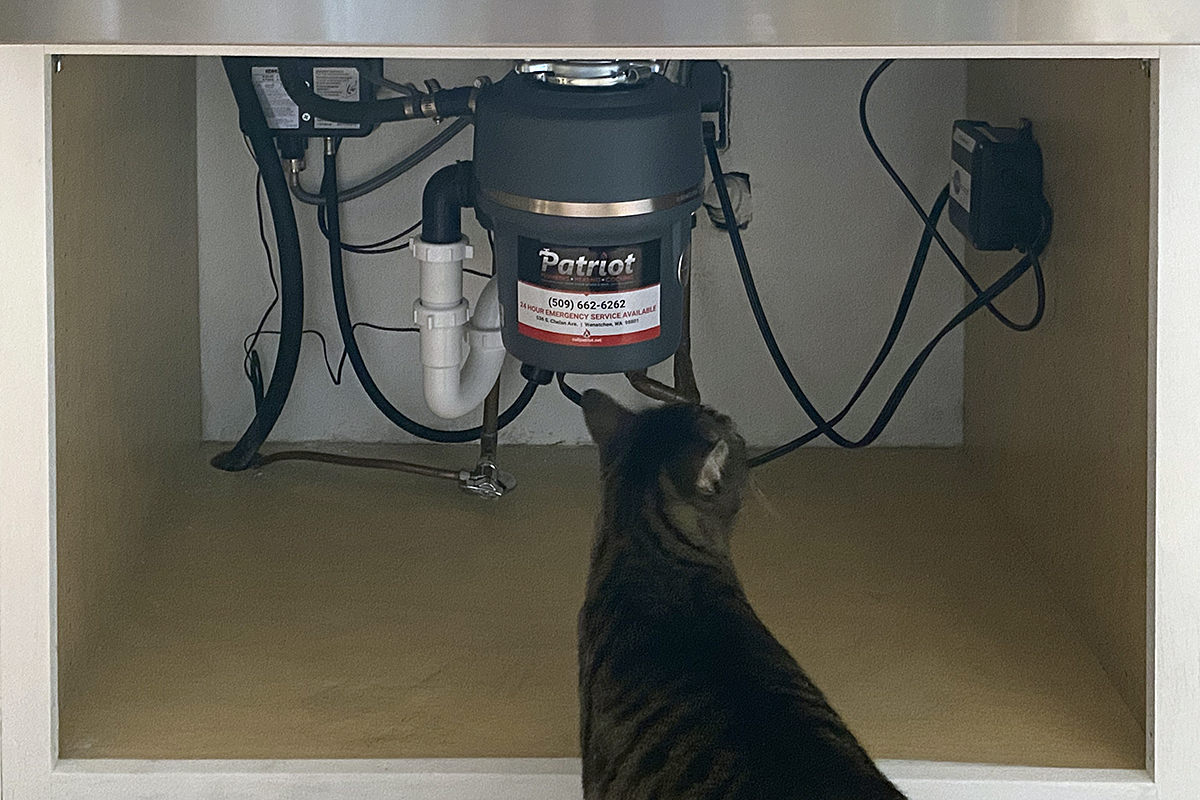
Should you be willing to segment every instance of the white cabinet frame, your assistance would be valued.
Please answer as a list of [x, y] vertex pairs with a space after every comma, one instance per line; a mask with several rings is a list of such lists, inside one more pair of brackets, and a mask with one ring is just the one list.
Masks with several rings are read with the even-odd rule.
[[[0, 591], [0, 791], [4, 800], [124, 800], [142, 798], [255, 800], [325, 798], [353, 800], [566, 800], [579, 797], [577, 760], [568, 759], [345, 761], [148, 761], [62, 760], [57, 759], [54, 476], [53, 275], [50, 110], [52, 53], [203, 55], [252, 51], [247, 48], [97, 45], [53, 48], [37, 45], [0, 45], [0, 350]], [[1200, 368], [1200, 113], [1200, 46], [992, 46], [941, 47], [691, 48], [655, 50], [657, 57], [782, 58], [987, 57], [1092, 58], [1145, 58], [1156, 64], [1157, 92], [1153, 108], [1152, 213], [1149, 404], [1148, 622], [1147, 765], [1144, 771], [1043, 769], [915, 762], [885, 762], [884, 767], [915, 800], [1190, 800], [1200, 796]], [[522, 48], [374, 48], [336, 48], [337, 55], [498, 58], [535, 55]], [[329, 54], [332, 48], [273, 48], [253, 52]], [[569, 57], [611, 57], [614, 52], [573, 49]], [[552, 58], [554, 47], [535, 54]]]

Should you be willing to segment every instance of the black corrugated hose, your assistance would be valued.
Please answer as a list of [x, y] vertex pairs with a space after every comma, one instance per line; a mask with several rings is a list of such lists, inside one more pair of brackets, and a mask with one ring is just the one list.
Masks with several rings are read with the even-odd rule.
[[217, 468], [229, 471], [240, 471], [254, 466], [259, 448], [270, 433], [286, 402], [297, 368], [303, 334], [303, 271], [298, 229], [286, 181], [273, 136], [264, 118], [252, 84], [249, 61], [241, 58], [225, 57], [223, 63], [239, 112], [239, 125], [249, 141], [260, 170], [271, 213], [279, 259], [280, 287], [280, 339], [269, 384], [250, 425], [232, 449], [215, 456], [210, 463]]

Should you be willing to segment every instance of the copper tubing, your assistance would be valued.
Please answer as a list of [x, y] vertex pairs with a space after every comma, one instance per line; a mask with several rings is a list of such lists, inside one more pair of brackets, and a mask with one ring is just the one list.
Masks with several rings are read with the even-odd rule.
[[498, 448], [498, 422], [500, 387], [500, 379], [498, 378], [485, 399], [483, 407], [483, 415], [480, 438], [480, 461], [494, 461], [496, 457]]
[[683, 292], [681, 336], [679, 346], [673, 359], [674, 388], [650, 377], [645, 369], [626, 372], [625, 376], [635, 390], [653, 399], [668, 403], [699, 404], [701, 399], [696, 381], [691, 358], [690, 317], [691, 295], [691, 265], [689, 244], [682, 256], [680, 275]]
[[681, 341], [673, 362], [674, 383], [677, 391], [694, 403], [699, 404], [701, 399], [694, 372], [691, 356], [691, 332], [690, 328], [691, 308], [691, 245], [689, 244], [683, 253], [680, 273], [683, 286]]
[[260, 455], [252, 466], [263, 466], [280, 461], [299, 460], [346, 466], [397, 471], [420, 475], [427, 477], [458, 481], [460, 477], [460, 471], [444, 469], [408, 462], [386, 459], [353, 457], [337, 454], [312, 451], [281, 451], [275, 453]]
[[[631, 386], [639, 392], [653, 399], [668, 403], [691, 404], [697, 404], [699, 400], [698, 396], [688, 394], [649, 377], [644, 369], [624, 373]], [[675, 358], [679, 358], [678, 352]]]

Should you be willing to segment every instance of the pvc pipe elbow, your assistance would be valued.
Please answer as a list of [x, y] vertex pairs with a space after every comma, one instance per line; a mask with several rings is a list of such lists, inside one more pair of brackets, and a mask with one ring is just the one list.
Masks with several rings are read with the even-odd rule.
[[466, 342], [470, 348], [466, 360], [462, 363], [463, 328], [461, 324], [442, 327], [421, 326], [425, 400], [428, 406], [437, 416], [447, 419], [461, 418], [480, 405], [499, 377], [505, 356], [500, 327], [500, 307], [495, 279], [491, 279], [481, 293], [475, 311], [466, 327]]

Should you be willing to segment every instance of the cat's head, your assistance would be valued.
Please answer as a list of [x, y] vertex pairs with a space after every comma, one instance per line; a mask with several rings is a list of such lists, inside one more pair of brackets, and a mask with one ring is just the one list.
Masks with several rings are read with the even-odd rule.
[[640, 412], [630, 412], [601, 391], [589, 390], [582, 395], [582, 405], [588, 429], [599, 448], [602, 469], [607, 480], [648, 484], [666, 480], [679, 498], [718, 515], [736, 514], [749, 474], [745, 443], [729, 418], [707, 407], [687, 404], [668, 405]]

